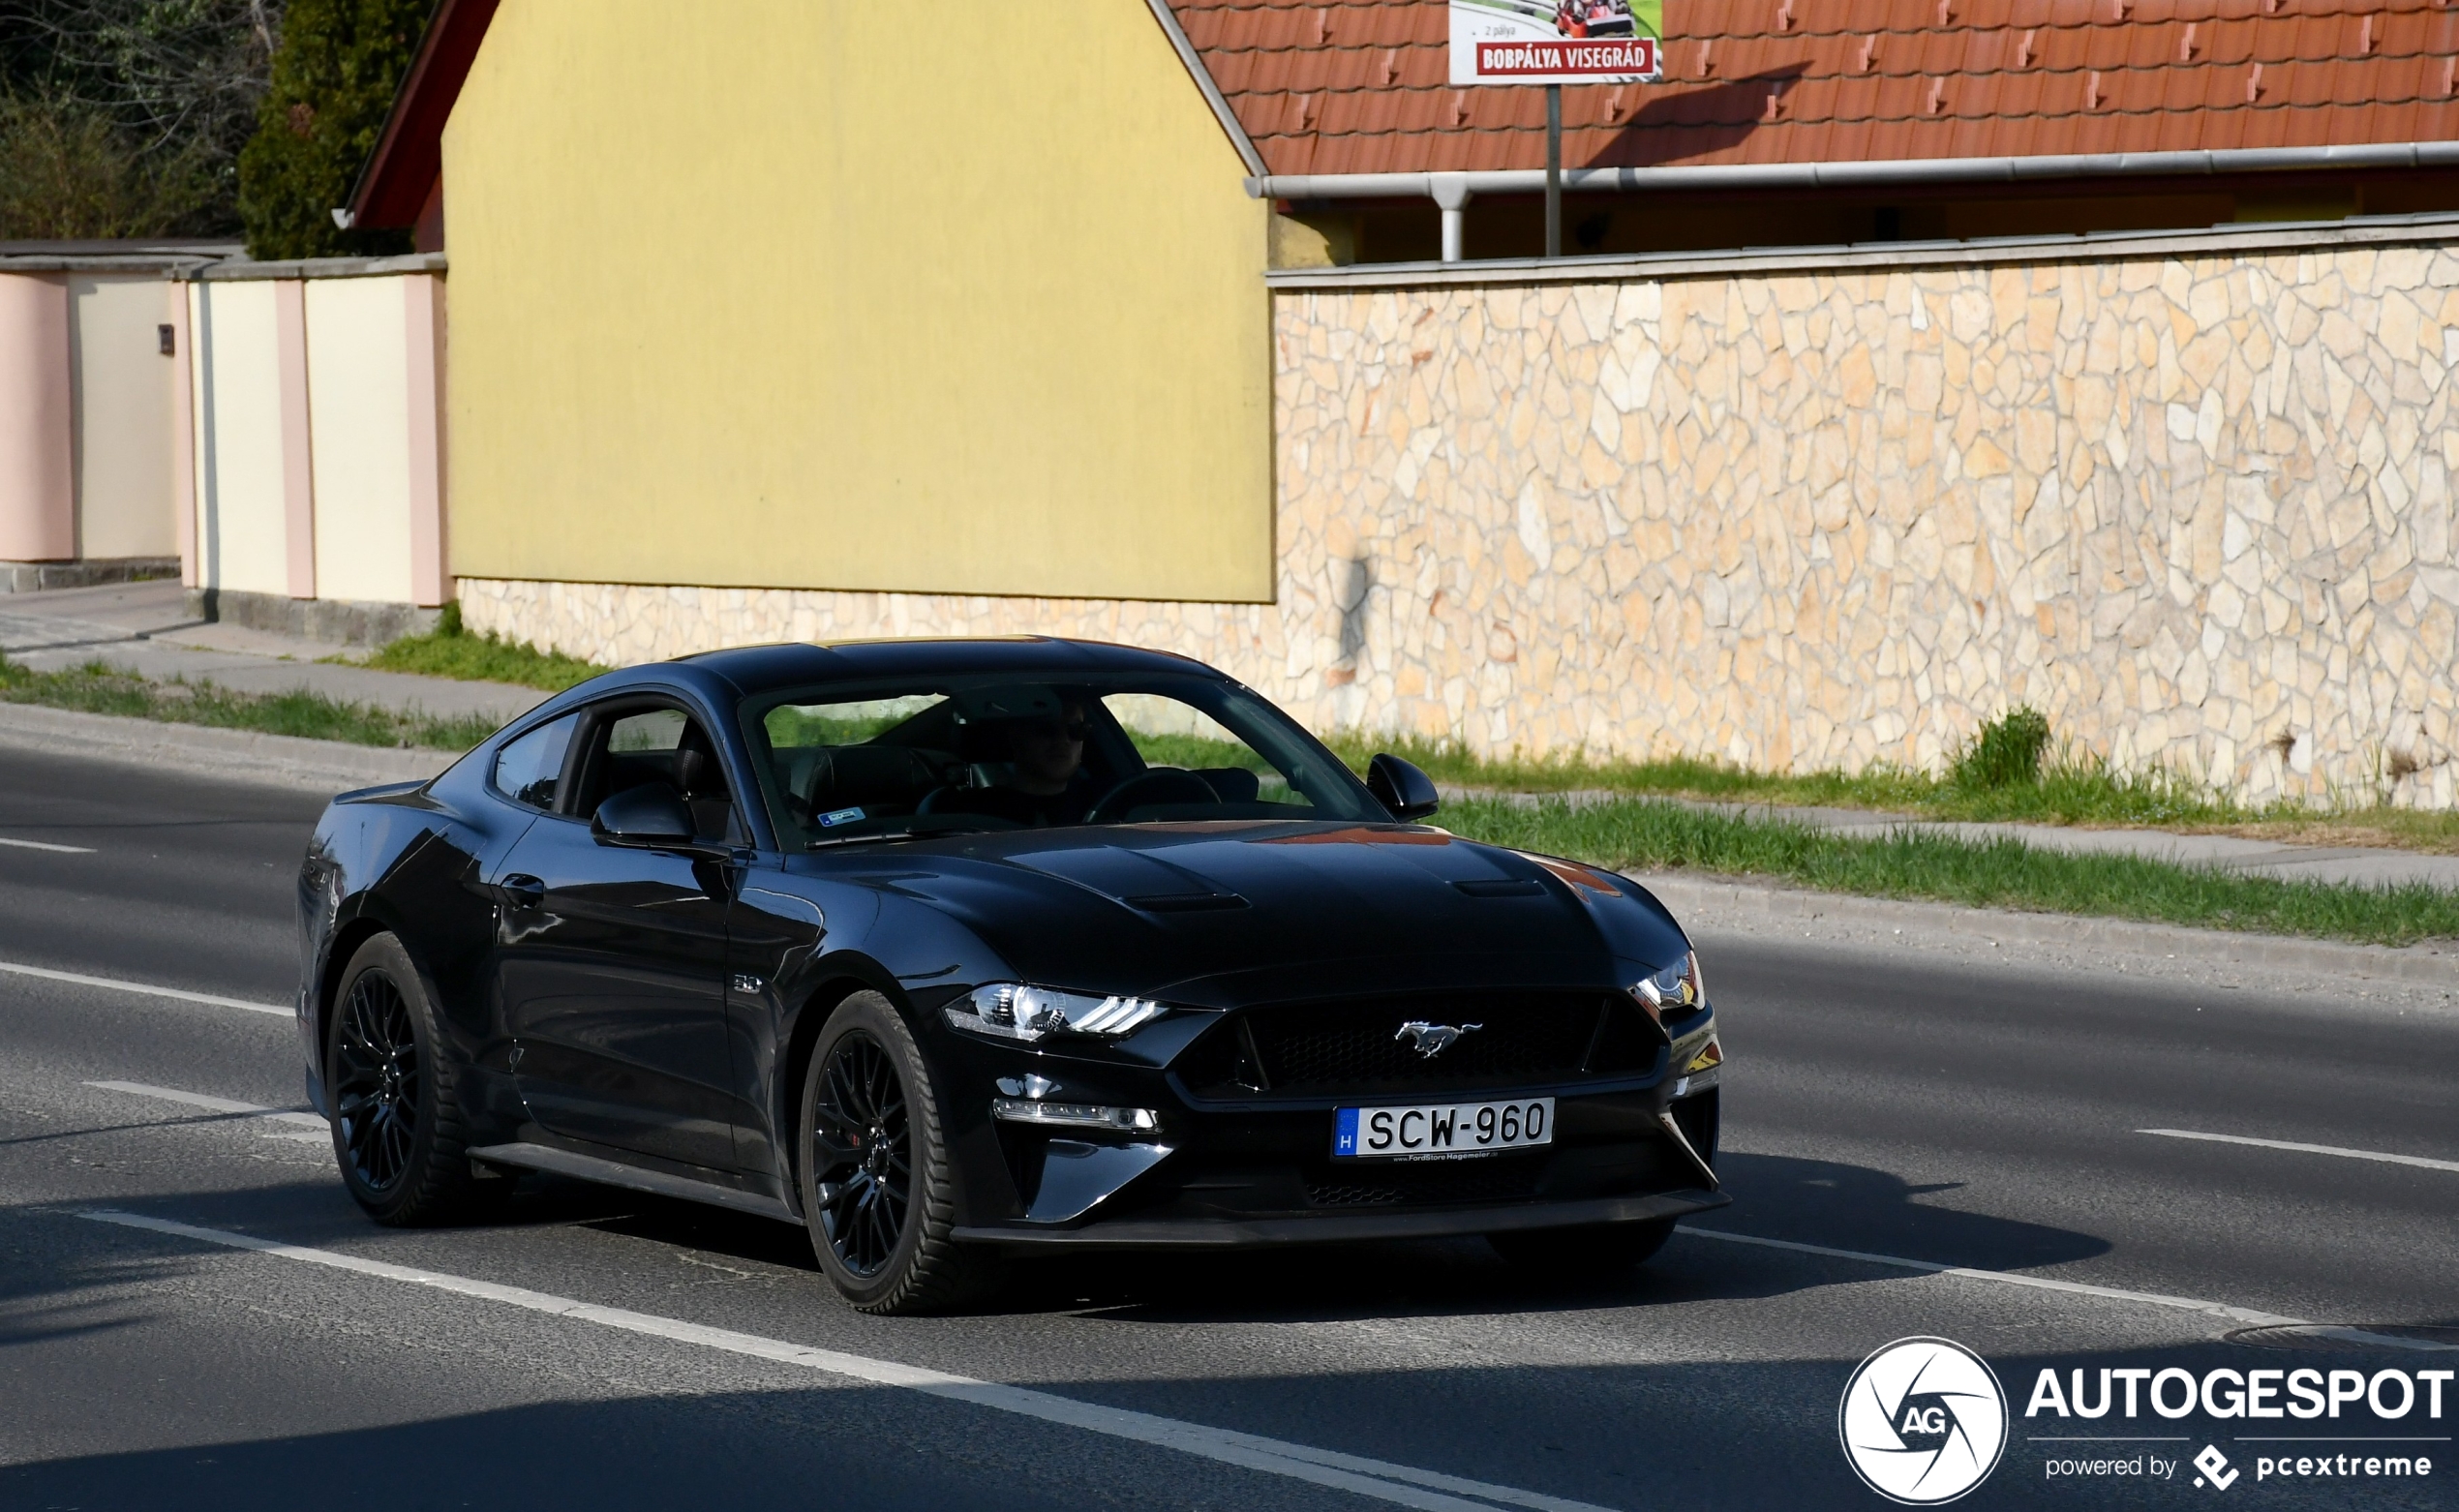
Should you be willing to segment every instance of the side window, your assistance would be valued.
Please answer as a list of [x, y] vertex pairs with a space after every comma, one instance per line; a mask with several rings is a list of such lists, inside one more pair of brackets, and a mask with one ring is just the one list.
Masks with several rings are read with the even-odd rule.
[[615, 719], [608, 728], [607, 749], [612, 752], [625, 754], [650, 753], [671, 753], [679, 748], [684, 731], [691, 722], [682, 711], [658, 708]]
[[571, 713], [528, 732], [498, 750], [491, 780], [500, 793], [521, 803], [540, 809], [553, 810], [570, 741], [580, 716]]
[[633, 710], [596, 723], [584, 763], [574, 813], [585, 818], [609, 795], [651, 781], [671, 785], [686, 800], [701, 837], [741, 843], [746, 834], [733, 806], [731, 792], [717, 749], [700, 725], [683, 711], [669, 707]]

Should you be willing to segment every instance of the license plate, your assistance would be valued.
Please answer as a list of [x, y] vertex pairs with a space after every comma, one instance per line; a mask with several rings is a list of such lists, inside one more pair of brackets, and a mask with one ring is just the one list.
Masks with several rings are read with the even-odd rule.
[[1333, 1157], [1357, 1159], [1420, 1159], [1481, 1154], [1551, 1144], [1556, 1102], [1550, 1097], [1509, 1102], [1375, 1107], [1336, 1108]]

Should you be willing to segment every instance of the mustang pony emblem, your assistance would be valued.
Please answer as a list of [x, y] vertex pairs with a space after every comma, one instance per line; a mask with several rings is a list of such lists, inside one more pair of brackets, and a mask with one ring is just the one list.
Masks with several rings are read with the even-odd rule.
[[1396, 1041], [1409, 1043], [1423, 1058], [1430, 1059], [1442, 1052], [1466, 1034], [1483, 1028], [1481, 1024], [1472, 1023], [1456, 1026], [1436, 1024], [1426, 1021], [1411, 1021], [1401, 1025], [1395, 1036]]

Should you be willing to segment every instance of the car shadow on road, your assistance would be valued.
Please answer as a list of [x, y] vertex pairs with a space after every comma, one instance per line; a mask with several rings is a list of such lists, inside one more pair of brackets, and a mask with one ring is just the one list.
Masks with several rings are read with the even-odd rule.
[[[1551, 1273], [1507, 1267], [1479, 1237], [1221, 1253], [1089, 1252], [1018, 1259], [1006, 1288], [979, 1311], [1014, 1315], [1090, 1313], [1153, 1323], [1503, 1314], [1767, 1298], [1816, 1286], [1863, 1284], [1904, 1273], [1850, 1259], [1782, 1257], [1775, 1251], [1679, 1235], [1660, 1256], [1633, 1270], [1607, 1274]], [[1688, 1227], [1949, 1264], [2003, 1270], [2051, 1266], [2103, 1255], [2110, 1246], [2098, 1236], [1958, 1208], [1953, 1187], [1912, 1185], [1884, 1170], [1834, 1162], [1727, 1152], [1718, 1163], [1734, 1205], [1701, 1215]], [[479, 1228], [495, 1231], [574, 1226], [808, 1278], [824, 1290], [807, 1238], [798, 1225], [557, 1177], [524, 1178], [505, 1209]], [[137, 1206], [190, 1222], [355, 1249], [381, 1233], [325, 1183], [166, 1197]], [[0, 1300], [14, 1315], [0, 1330], [85, 1325], [63, 1317], [43, 1321], [36, 1300], [45, 1291], [81, 1289], [80, 1283], [15, 1267], [0, 1285]]]
[[[1481, 1238], [1461, 1238], [1221, 1253], [1090, 1252], [1017, 1260], [1009, 1285], [984, 1310], [1012, 1313], [1100, 1312], [1159, 1322], [1561, 1310], [1598, 1306], [1640, 1306], [1776, 1295], [1803, 1287], [1878, 1279], [1893, 1273], [1839, 1259], [1815, 1266], [1737, 1263], [1730, 1244], [1689, 1260], [1703, 1243], [1677, 1239], [1675, 1250], [1633, 1271], [1610, 1275], [1536, 1274], [1504, 1266]], [[1734, 1205], [1699, 1216], [1689, 1226], [1952, 1265], [2007, 1270], [2052, 1266], [2105, 1255], [2111, 1246], [2099, 1236], [1958, 1208], [1954, 1185], [1914, 1185], [1886, 1170], [1836, 1162], [1728, 1152], [1717, 1163]], [[531, 1177], [496, 1226], [573, 1225], [740, 1261], [802, 1272], [817, 1271], [807, 1240], [799, 1228], [774, 1221], [559, 1178]]]
[[[994, 1306], [1011, 1311], [1100, 1311], [1108, 1316], [1164, 1322], [1329, 1318], [1652, 1306], [1719, 1299], [1764, 1298], [1808, 1287], [1876, 1280], [1904, 1273], [1847, 1260], [1774, 1264], [1740, 1261], [1742, 1246], [1678, 1237], [1658, 1258], [1626, 1273], [1596, 1275], [1533, 1273], [1505, 1266], [1479, 1238], [1207, 1255], [1097, 1254], [1021, 1264], [1013, 1286]], [[2098, 1236], [1956, 1208], [1951, 1186], [1915, 1186], [1887, 1171], [1840, 1163], [1727, 1152], [1717, 1165], [1734, 1205], [1701, 1215], [1685, 1226], [1947, 1264], [2000, 1269], [2055, 1265], [2106, 1254], [2111, 1246]]]

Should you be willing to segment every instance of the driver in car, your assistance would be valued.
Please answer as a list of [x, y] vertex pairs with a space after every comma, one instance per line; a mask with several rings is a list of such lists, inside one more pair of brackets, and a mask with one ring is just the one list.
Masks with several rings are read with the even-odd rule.
[[997, 759], [1013, 767], [1013, 777], [1003, 785], [961, 790], [934, 806], [937, 811], [978, 813], [1036, 828], [1081, 824], [1099, 796], [1082, 763], [1086, 713], [1080, 704], [1067, 703], [1054, 711], [984, 723], [981, 733]]

